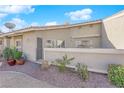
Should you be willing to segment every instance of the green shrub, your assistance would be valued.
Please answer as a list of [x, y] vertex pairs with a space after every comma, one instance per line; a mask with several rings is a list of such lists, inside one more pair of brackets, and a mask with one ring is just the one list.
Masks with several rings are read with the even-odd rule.
[[76, 69], [77, 67], [77, 71], [80, 76], [83, 80], [87, 80], [89, 76], [88, 70], [86, 65], [78, 63], [77, 62]]
[[66, 65], [69, 65], [72, 60], [74, 60], [74, 58], [68, 58], [66, 54], [65, 57], [64, 55], [62, 59], [56, 59], [55, 63], [58, 67], [60, 72], [64, 72], [66, 68]]
[[124, 66], [120, 65], [112, 64], [110, 64], [108, 70], [108, 77], [110, 82], [118, 87], [124, 87]]
[[13, 59], [20, 59], [22, 56], [22, 52], [18, 51], [15, 47], [12, 49], [12, 55]]
[[20, 59], [22, 55], [22, 52], [18, 51], [14, 46], [14, 48], [10, 48], [6, 47], [3, 51], [3, 56], [5, 60], [12, 59], [10, 58], [15, 59]]
[[11, 54], [13, 59], [15, 59], [15, 55], [16, 51], [17, 51], [15, 47], [13, 48], [11, 48], [12, 54]]
[[3, 56], [5, 60], [7, 60], [11, 58], [12, 58], [12, 52], [11, 48], [6, 47], [3, 51]]

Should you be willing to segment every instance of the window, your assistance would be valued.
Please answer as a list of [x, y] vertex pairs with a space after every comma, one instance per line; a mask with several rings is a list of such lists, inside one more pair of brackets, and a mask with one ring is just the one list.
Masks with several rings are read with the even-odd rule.
[[63, 40], [47, 40], [46, 45], [47, 48], [65, 48], [65, 41]]
[[17, 50], [21, 51], [22, 47], [22, 44], [21, 39], [17, 39], [15, 42], [15, 46], [17, 49]]
[[90, 40], [80, 40], [76, 41], [76, 47], [79, 48], [91, 48], [92, 46], [92, 41]]
[[21, 41], [16, 41], [16, 47], [21, 46]]
[[55, 45], [55, 41], [53, 40], [47, 40], [47, 43], [46, 44], [47, 48], [54, 48]]
[[65, 41], [63, 40], [57, 40], [56, 43], [56, 47], [59, 48], [65, 48]]

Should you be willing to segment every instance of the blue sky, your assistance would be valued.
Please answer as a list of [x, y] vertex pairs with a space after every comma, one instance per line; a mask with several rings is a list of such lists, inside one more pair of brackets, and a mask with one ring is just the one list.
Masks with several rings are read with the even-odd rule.
[[72, 23], [78, 23], [88, 21], [94, 20], [101, 19], [105, 18], [124, 9], [124, 6], [102, 6], [80, 5], [79, 7], [79, 5], [57, 6], [52, 5], [50, 6], [42, 5], [36, 6], [32, 6], [28, 5], [26, 6], [0, 6], [0, 29], [5, 32], [6, 32], [9, 30], [3, 25], [7, 22], [12, 22], [16, 24], [16, 28], [14, 29], [18, 29], [29, 26], [34, 26], [38, 25], [42, 26], [47, 25], [57, 25], [62, 24], [66, 22]]

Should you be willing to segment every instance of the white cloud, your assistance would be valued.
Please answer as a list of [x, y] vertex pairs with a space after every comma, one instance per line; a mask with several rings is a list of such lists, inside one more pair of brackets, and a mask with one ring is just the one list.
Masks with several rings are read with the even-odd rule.
[[0, 13], [0, 18], [2, 18], [8, 15], [4, 13]]
[[8, 21], [13, 23], [17, 26], [15, 27], [19, 29], [28, 25], [27, 24], [24, 20], [23, 20], [19, 18], [14, 18], [10, 21]]
[[30, 13], [35, 11], [35, 8], [31, 8], [33, 7], [29, 5], [10, 5], [2, 6], [1, 4], [0, 8], [0, 12], [3, 13], [5, 13], [10, 14], [10, 13], [14, 14], [23, 13]]
[[[19, 18], [14, 18], [11, 20], [7, 22], [9, 22], [13, 23], [17, 26], [13, 29], [20, 29], [25, 27], [29, 25], [23, 20]], [[8, 32], [9, 31], [8, 27], [7, 29], [4, 25], [0, 27], [0, 29], [4, 32]]]
[[35, 22], [33, 22], [32, 21], [31, 26], [39, 26], [39, 23]]
[[57, 22], [55, 21], [51, 21], [53, 22], [48, 22], [44, 25], [47, 26], [57, 25]]
[[[13, 23], [17, 26], [13, 29], [15, 30], [27, 27], [32, 26], [39, 26], [40, 24], [36, 22], [32, 22], [31, 24], [27, 23], [25, 20], [18, 18], [14, 18], [9, 21], [6, 22], [10, 22]], [[3, 32], [9, 32], [9, 29], [7, 28], [3, 25], [1, 27], [0, 25], [0, 30]]]
[[4, 32], [4, 33], [9, 31], [8, 27], [7, 29], [3, 24], [1, 27], [0, 25], [0, 31]]
[[72, 19], [70, 20], [87, 20], [91, 18], [91, 15], [93, 11], [91, 9], [87, 8], [85, 9], [80, 10], [69, 12], [70, 13], [66, 13], [64, 14], [68, 16]]
[[9, 22], [12, 22], [16, 24], [25, 24], [25, 21], [19, 18], [14, 18]]

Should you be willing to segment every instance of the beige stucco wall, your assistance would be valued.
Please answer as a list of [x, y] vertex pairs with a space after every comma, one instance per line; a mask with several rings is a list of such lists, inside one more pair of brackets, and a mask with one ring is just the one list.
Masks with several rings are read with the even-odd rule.
[[70, 57], [74, 57], [75, 58], [71, 63], [69, 66], [70, 67], [76, 67], [74, 66], [78, 63], [82, 63], [88, 66], [89, 71], [104, 73], [107, 73], [108, 65], [109, 64], [123, 64], [124, 66], [124, 50], [107, 49], [86, 49], [68, 48], [64, 49], [63, 47], [63, 49], [53, 48], [49, 49], [51, 48], [46, 48], [44, 49], [45, 51], [45, 60], [47, 60], [51, 63], [53, 61], [54, 61], [59, 58], [63, 58], [61, 57], [65, 55], [66, 54], [70, 59]]
[[[9, 36], [11, 37], [10, 41], [10, 45], [11, 47], [15, 46], [15, 40], [21, 38], [22, 40], [22, 49], [23, 51], [27, 56], [29, 60], [36, 61], [36, 57], [37, 41], [37, 37], [41, 37], [43, 40], [43, 48], [46, 47], [46, 41], [49, 40], [65, 40], [66, 45], [65, 43], [66, 48], [75, 48], [75, 41], [78, 40], [93, 40], [93, 46], [94, 48], [98, 48], [101, 47], [100, 42], [101, 38], [100, 40], [101, 24], [99, 23], [91, 25], [85, 25], [81, 26], [73, 27], [62, 29], [49, 30], [39, 31], [33, 31], [21, 33], [23, 35], [21, 36], [17, 35], [13, 36]], [[84, 37], [79, 37], [82, 36]]]
[[102, 29], [101, 28], [101, 23], [96, 23], [98, 24], [93, 24], [89, 25], [81, 26], [74, 28], [75, 27], [71, 28], [71, 32], [72, 30], [71, 36], [74, 37], [87, 36], [99, 34], [100, 35]]
[[10, 39], [10, 47], [15, 47], [16, 45], [15, 46], [16, 43], [17, 38], [18, 39], [22, 39], [20, 40], [24, 39], [22, 37], [24, 36], [20, 35], [16, 35], [18, 36], [12, 36]]
[[29, 33], [24, 33], [23, 36], [23, 51], [26, 55], [28, 59], [28, 60], [35, 61], [36, 61], [36, 34], [35, 36], [34, 32], [27, 32]]
[[[87, 40], [92, 41], [92, 44], [91, 48], [100, 48], [101, 46], [101, 37], [90, 37], [92, 38], [89, 37], [87, 38], [77, 38], [73, 39], [72, 44], [74, 49], [75, 47], [76, 49], [75, 43], [76, 41], [81, 40]], [[71, 47], [70, 46], [70, 48], [71, 48]]]
[[[97, 34], [101, 35], [100, 34], [101, 27], [100, 26], [99, 28], [100, 24], [94, 24], [96, 25], [92, 25], [91, 28], [89, 25], [84, 27], [76, 27], [65, 29], [48, 30], [40, 31], [35, 31], [24, 33], [22, 34], [24, 34], [23, 37], [23, 51], [27, 54], [29, 59], [35, 61], [36, 61], [36, 55], [37, 41], [37, 37], [41, 37], [43, 40], [43, 47], [46, 47], [46, 41], [51, 39], [54, 40], [65, 40], [66, 49], [67, 48], [74, 48], [75, 46], [75, 40], [76, 40], [78, 39], [73, 39], [72, 36], [74, 36], [76, 33], [76, 36], [80, 35], [84, 36]], [[89, 39], [93, 40], [94, 46], [95, 47], [97, 48], [100, 47], [100, 37], [87, 37], [85, 38], [80, 38], [80, 40], [83, 39], [81, 40], [86, 39], [84, 40]]]
[[66, 43], [66, 47], [71, 47], [71, 36], [70, 31], [71, 33], [70, 29], [57, 29], [59, 30], [54, 30], [40, 31], [35, 31], [36, 38], [37, 37], [41, 37], [43, 40], [43, 46], [46, 47], [46, 41], [49, 40], [67, 40], [65, 41]]
[[[63, 29], [50, 30], [44, 31], [35, 31], [37, 37], [39, 37], [43, 38], [44, 43], [43, 44], [45, 48], [46, 46], [46, 40], [52, 39], [55, 40], [59, 39], [61, 40], [65, 40], [66, 49], [67, 48], [74, 48], [75, 46], [75, 41], [78, 40], [93, 40], [93, 44], [94, 48], [99, 48], [101, 47], [100, 42], [101, 38], [100, 40], [101, 26], [101, 24], [95, 24], [93, 25], [89, 25], [77, 27], [75, 27]], [[100, 35], [96, 37], [91, 37], [89, 36], [93, 36], [96, 35]], [[83, 37], [80, 37], [81, 36]]]
[[103, 28], [102, 33], [102, 47], [105, 48], [113, 48], [120, 49], [124, 49], [124, 40], [123, 42], [124, 38], [124, 13], [123, 12], [115, 15], [114, 15], [111, 17], [104, 19], [103, 21], [102, 28], [103, 26], [102, 30]]
[[71, 31], [72, 43], [72, 47], [75, 48], [75, 41], [78, 40], [92, 40], [93, 45], [91, 45], [95, 48], [100, 48], [101, 46], [101, 42], [100, 44], [101, 40], [101, 29], [102, 31], [101, 23], [97, 23], [99, 24], [94, 24], [90, 25], [82, 26], [74, 28], [71, 28], [72, 33]]
[[[36, 61], [36, 37], [34, 33], [34, 31], [26, 33], [24, 33], [21, 35], [10, 36], [9, 40], [10, 38], [10, 46], [11, 48], [15, 47], [15, 43], [16, 45], [15, 41], [18, 39], [21, 39], [22, 41], [22, 50], [26, 55], [28, 59], [29, 60]], [[7, 39], [9, 38], [4, 37], [4, 48], [7, 47]]]

